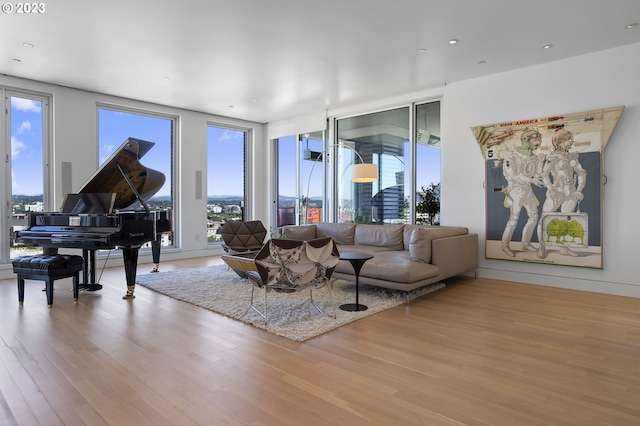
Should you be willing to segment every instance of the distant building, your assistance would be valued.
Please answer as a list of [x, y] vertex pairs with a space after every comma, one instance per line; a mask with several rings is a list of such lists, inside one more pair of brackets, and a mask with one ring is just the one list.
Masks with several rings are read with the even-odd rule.
[[241, 212], [241, 207], [238, 205], [228, 205], [224, 207], [224, 212], [230, 214], [240, 214]]
[[26, 211], [39, 212], [43, 212], [44, 210], [44, 206], [43, 202], [37, 202], [33, 204], [25, 204], [24, 209]]
[[207, 207], [208, 210], [215, 214], [219, 214], [222, 213], [222, 209], [223, 210], [221, 206], [216, 204], [209, 204]]

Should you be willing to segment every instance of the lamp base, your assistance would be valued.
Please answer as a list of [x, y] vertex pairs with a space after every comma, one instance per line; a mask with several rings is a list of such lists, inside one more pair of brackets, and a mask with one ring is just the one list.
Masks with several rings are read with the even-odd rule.
[[359, 311], [366, 311], [368, 308], [368, 306], [361, 304], [357, 303], [348, 303], [350, 304], [345, 304], [338, 306], [341, 310], [354, 312]]

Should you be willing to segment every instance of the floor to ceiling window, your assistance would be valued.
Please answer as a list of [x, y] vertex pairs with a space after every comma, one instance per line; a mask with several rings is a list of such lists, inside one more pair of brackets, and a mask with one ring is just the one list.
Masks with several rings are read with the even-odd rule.
[[322, 221], [324, 217], [324, 198], [325, 198], [323, 181], [324, 173], [324, 156], [323, 152], [324, 142], [324, 132], [320, 131], [299, 136], [300, 153], [299, 158], [300, 170], [301, 188], [302, 192], [301, 196], [303, 211], [301, 217], [300, 223], [311, 224]]
[[277, 226], [317, 223], [325, 218], [324, 204], [325, 194], [323, 181], [325, 165], [324, 156], [324, 130], [295, 136], [282, 137], [276, 140], [277, 151], [278, 185], [277, 214]]
[[27, 225], [27, 214], [31, 211], [44, 211], [51, 208], [47, 204], [49, 196], [47, 188], [48, 167], [47, 152], [49, 133], [49, 98], [13, 91], [3, 91], [2, 109], [7, 112], [5, 121], [0, 128], [6, 129], [1, 134], [9, 136], [1, 148], [7, 152], [3, 157], [7, 159], [2, 168], [3, 181], [6, 183], [0, 192], [0, 204], [8, 208], [7, 214], [3, 214], [0, 226], [0, 261], [5, 262], [19, 255], [38, 253], [42, 251], [42, 247], [32, 247], [13, 241], [13, 232], [22, 229]]
[[[174, 141], [175, 117], [143, 112], [112, 108], [107, 106], [99, 106], [98, 114], [99, 166], [105, 161], [130, 137], [154, 143], [153, 147], [140, 158], [140, 163], [146, 167], [164, 174], [165, 178], [164, 183], [155, 194], [145, 201], [151, 210], [174, 209], [173, 178], [173, 153]], [[173, 231], [162, 235], [161, 246], [173, 246]]]
[[[440, 101], [415, 105], [413, 115], [410, 106], [336, 120], [336, 144], [349, 149], [338, 149], [338, 160], [334, 166], [336, 195], [336, 221], [376, 224], [423, 223], [435, 223], [439, 220], [440, 182]], [[357, 183], [350, 180], [350, 166], [361, 161], [378, 165], [378, 180], [370, 183]], [[411, 129], [415, 129], [413, 136]]]
[[209, 125], [207, 140], [207, 239], [209, 244], [222, 242], [220, 230], [226, 221], [239, 220], [245, 220], [247, 145], [249, 138], [249, 131], [244, 129], [238, 129], [214, 125]]
[[298, 153], [297, 137], [293, 136], [287, 136], [276, 139], [278, 177], [277, 190], [278, 195], [276, 203], [277, 215], [277, 227], [288, 225], [294, 225], [298, 223], [300, 209], [298, 193], [299, 192], [298, 167], [298, 163], [296, 160]]
[[337, 221], [376, 224], [409, 223], [411, 219], [408, 206], [410, 200], [407, 182], [409, 178], [409, 158], [409, 137], [410, 111], [408, 107], [396, 109], [337, 120], [336, 128], [338, 145], [346, 145], [355, 150], [365, 163], [372, 163], [378, 165], [378, 180], [371, 183], [353, 183], [349, 177], [349, 165], [361, 161], [355, 153], [347, 164], [337, 164]]
[[415, 218], [416, 223], [434, 225], [439, 224], [440, 204], [441, 141], [440, 134], [440, 101], [415, 105], [416, 133], [416, 189], [417, 193]]

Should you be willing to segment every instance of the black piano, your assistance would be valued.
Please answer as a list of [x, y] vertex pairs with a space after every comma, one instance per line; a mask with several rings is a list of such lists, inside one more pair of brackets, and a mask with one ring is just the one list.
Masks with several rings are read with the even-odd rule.
[[93, 291], [103, 288], [95, 279], [95, 251], [100, 250], [118, 248], [122, 250], [126, 277], [127, 289], [124, 299], [134, 299], [135, 282], [139, 248], [146, 243], [151, 242], [153, 261], [157, 270], [162, 234], [171, 230], [171, 210], [150, 210], [146, 201], [162, 187], [165, 181], [165, 174], [141, 165], [140, 159], [156, 144], [129, 137], [75, 194], [67, 194], [60, 212], [31, 212], [28, 217], [28, 227], [16, 232], [16, 241], [41, 246], [47, 251], [54, 252], [59, 248], [73, 248], [82, 249], [85, 264], [81, 289]]

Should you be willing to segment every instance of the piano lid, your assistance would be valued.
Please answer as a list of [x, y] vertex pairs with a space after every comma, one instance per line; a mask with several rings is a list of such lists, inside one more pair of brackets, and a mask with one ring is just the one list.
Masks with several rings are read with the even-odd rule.
[[[80, 188], [76, 193], [116, 193], [116, 198], [112, 209], [121, 210], [129, 208], [140, 201], [144, 207], [144, 201], [153, 196], [164, 184], [165, 178], [163, 173], [143, 166], [139, 161], [156, 143], [129, 137], [100, 167]], [[141, 199], [138, 201], [138, 193]]]

